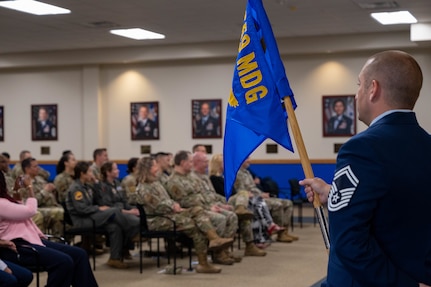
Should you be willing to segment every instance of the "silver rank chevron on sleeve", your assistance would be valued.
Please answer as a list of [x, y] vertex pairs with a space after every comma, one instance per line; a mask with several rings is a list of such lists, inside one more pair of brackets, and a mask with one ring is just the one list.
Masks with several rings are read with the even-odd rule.
[[351, 169], [350, 165], [341, 169], [336, 172], [333, 180], [329, 196], [328, 206], [328, 210], [332, 212], [340, 210], [348, 205], [355, 191], [359, 181]]

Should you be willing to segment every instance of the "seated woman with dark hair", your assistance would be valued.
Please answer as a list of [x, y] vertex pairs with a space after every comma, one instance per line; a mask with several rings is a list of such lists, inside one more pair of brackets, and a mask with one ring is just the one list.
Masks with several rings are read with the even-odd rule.
[[37, 264], [34, 252], [22, 246], [27, 245], [31, 246], [39, 252], [39, 264], [48, 272], [47, 287], [70, 287], [71, 285], [75, 287], [93, 287], [98, 285], [92, 272], [86, 252], [82, 249], [64, 244], [49, 241], [30, 218], [37, 212], [37, 203], [31, 184], [30, 186], [31, 179], [25, 176], [21, 176], [16, 179], [14, 190], [24, 187], [28, 190], [28, 198], [24, 204], [16, 200], [9, 195], [7, 191], [4, 175], [0, 171], [0, 239], [13, 241], [17, 249], [5, 248], [0, 249], [0, 257], [6, 260], [25, 266], [34, 266]]

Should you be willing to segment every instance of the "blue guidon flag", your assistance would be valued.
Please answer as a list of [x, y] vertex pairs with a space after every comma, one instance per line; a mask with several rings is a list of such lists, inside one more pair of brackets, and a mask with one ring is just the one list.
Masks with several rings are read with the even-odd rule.
[[346, 207], [349, 203], [355, 191], [359, 181], [351, 169], [350, 165], [339, 170], [335, 173], [330, 192], [329, 196], [328, 205], [328, 211], [336, 211]]
[[287, 114], [284, 109], [283, 97], [290, 96], [294, 109], [296, 105], [293, 97], [293, 93], [290, 87], [272, 30], [261, 0], [248, 0], [247, 4], [233, 77], [231, 93], [228, 102], [224, 141], [224, 164], [225, 194], [228, 199], [238, 171], [243, 162], [265, 139], [270, 138], [293, 153], [293, 149], [287, 126]]

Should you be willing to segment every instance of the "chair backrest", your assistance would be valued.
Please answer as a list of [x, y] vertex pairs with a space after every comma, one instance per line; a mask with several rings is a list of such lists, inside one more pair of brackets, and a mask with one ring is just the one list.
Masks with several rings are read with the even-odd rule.
[[270, 177], [266, 177], [262, 179], [261, 180], [261, 185], [263, 189], [263, 191], [270, 193], [271, 197], [275, 197], [277, 198], [279, 194], [279, 187], [276, 181], [275, 181]]
[[301, 187], [299, 183], [299, 180], [295, 178], [292, 178], [288, 180], [288, 181], [290, 185], [291, 190], [291, 194], [292, 200], [295, 196], [300, 195]]
[[142, 204], [138, 204], [136, 205], [139, 211], [140, 217], [140, 225], [141, 231], [147, 231], [149, 230], [147, 222], [147, 218], [144, 207]]

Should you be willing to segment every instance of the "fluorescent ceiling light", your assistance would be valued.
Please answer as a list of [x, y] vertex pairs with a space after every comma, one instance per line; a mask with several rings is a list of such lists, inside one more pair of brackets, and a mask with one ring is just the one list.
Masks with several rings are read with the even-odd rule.
[[59, 7], [52, 5], [40, 2], [31, 0], [17, 0], [15, 1], [0, 1], [0, 7], [3, 7], [19, 11], [36, 15], [42, 15], [63, 14], [67, 14], [72, 12], [70, 10]]
[[403, 24], [408, 24], [417, 23], [417, 20], [410, 12], [406, 11], [399, 11], [395, 12], [387, 12], [371, 13], [371, 16], [379, 22], [384, 25]]
[[118, 29], [110, 30], [110, 33], [120, 36], [121, 36], [137, 40], [154, 39], [164, 39], [165, 35], [153, 32], [139, 28], [132, 28], [128, 29]]

